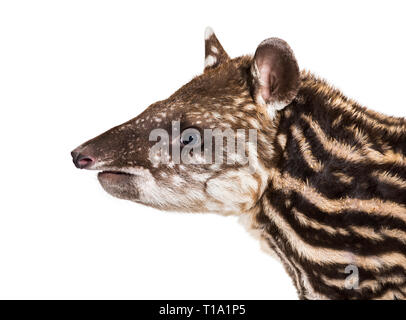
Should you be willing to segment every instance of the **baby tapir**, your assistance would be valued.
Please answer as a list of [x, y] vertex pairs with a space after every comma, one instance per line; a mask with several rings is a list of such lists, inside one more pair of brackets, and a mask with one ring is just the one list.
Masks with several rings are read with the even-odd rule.
[[406, 123], [404, 119], [385, 116], [362, 107], [310, 73], [299, 69], [295, 56], [287, 43], [279, 38], [271, 38], [260, 43], [254, 54], [231, 59], [209, 27], [205, 35], [205, 71], [165, 100], [156, 102], [135, 118], [108, 131], [76, 148], [71, 154], [77, 168], [99, 170], [98, 178], [103, 188], [112, 195], [164, 210], [195, 212], [213, 212], [239, 215], [271, 251], [284, 265], [302, 299], [402, 299], [406, 297]]

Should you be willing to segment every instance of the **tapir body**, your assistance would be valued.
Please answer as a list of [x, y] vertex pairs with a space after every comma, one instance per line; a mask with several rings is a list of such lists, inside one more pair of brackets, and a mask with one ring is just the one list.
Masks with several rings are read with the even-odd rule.
[[77, 168], [99, 170], [98, 178], [103, 188], [114, 196], [164, 210], [195, 212], [212, 212], [238, 215], [284, 265], [302, 299], [398, 299], [406, 297], [406, 125], [405, 119], [385, 116], [362, 107], [310, 73], [300, 70], [293, 52], [285, 41], [275, 38], [264, 40], [253, 55], [230, 59], [210, 28], [205, 33], [206, 59], [204, 73], [196, 77], [165, 100], [156, 102], [135, 118], [83, 144], [71, 153]]

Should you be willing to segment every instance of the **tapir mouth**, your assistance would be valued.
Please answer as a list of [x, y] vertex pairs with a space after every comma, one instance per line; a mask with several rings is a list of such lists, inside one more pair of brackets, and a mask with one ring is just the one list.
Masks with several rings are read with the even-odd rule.
[[105, 170], [98, 173], [100, 174], [98, 175], [105, 174], [120, 175], [125, 175], [132, 176], [132, 174], [126, 172], [120, 171]]
[[121, 171], [117, 171], [105, 170], [107, 171], [102, 171], [98, 173], [98, 178], [104, 180], [109, 180], [112, 182], [117, 182], [124, 181], [132, 177], [134, 175], [129, 173]]

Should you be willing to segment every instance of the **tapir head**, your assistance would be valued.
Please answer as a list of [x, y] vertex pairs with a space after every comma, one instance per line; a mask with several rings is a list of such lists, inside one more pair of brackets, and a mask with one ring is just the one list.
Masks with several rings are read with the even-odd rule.
[[98, 178], [103, 188], [111, 195], [166, 210], [201, 212], [238, 213], [248, 210], [254, 206], [266, 188], [274, 154], [274, 134], [279, 110], [290, 104], [297, 95], [300, 82], [299, 68], [290, 47], [282, 40], [273, 38], [263, 41], [258, 47], [254, 56], [246, 56], [230, 59], [209, 27], [205, 35], [205, 66], [203, 74], [196, 77], [165, 100], [154, 103], [138, 116], [127, 122], [111, 129], [76, 148], [72, 153], [73, 160], [77, 168], [99, 170]]

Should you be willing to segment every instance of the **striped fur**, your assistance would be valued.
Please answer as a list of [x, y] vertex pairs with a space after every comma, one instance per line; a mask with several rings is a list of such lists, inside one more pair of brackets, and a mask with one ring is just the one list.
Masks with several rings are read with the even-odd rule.
[[[270, 184], [260, 200], [260, 209], [255, 215], [255, 226], [261, 230], [263, 238], [275, 249], [291, 275], [301, 298], [352, 299], [406, 299], [406, 123], [404, 119], [389, 117], [368, 110], [348, 99], [325, 82], [306, 72], [302, 72], [301, 88], [294, 102], [279, 113], [276, 123], [275, 145], [279, 145], [272, 161], [276, 165], [270, 169]], [[345, 288], [349, 274], [344, 271], [351, 264], [359, 269], [359, 289]]]

